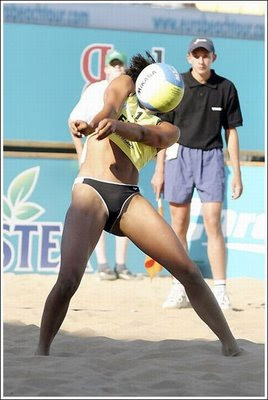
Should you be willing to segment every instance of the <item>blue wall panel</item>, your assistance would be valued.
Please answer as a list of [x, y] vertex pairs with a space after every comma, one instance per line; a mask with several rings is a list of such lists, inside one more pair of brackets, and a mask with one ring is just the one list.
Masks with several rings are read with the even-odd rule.
[[[67, 126], [68, 115], [78, 100], [82, 89], [86, 83], [80, 71], [80, 59], [85, 48], [91, 44], [108, 44], [125, 52], [129, 57], [138, 52], [150, 51], [155, 47], [163, 49], [163, 56], [165, 61], [175, 66], [182, 72], [187, 70], [189, 66], [186, 60], [186, 54], [191, 37], [154, 33], [130, 32], [111, 30], [46, 26], [42, 25], [4, 24], [4, 31], [4, 138], [10, 140], [59, 141], [71, 142]], [[241, 150], [264, 150], [264, 41], [220, 38], [215, 38], [214, 41], [218, 57], [214, 65], [216, 72], [232, 80], [238, 89], [244, 121], [244, 126], [239, 129]], [[92, 57], [90, 69], [97, 77], [100, 68], [98, 57]]]
[[[30, 273], [56, 273], [59, 267], [61, 234], [64, 220], [71, 198], [71, 188], [77, 173], [77, 162], [73, 160], [39, 159], [22, 159], [5, 157], [4, 162], [5, 176], [3, 190], [4, 198], [3, 217], [4, 257], [3, 266], [5, 272]], [[264, 192], [264, 167], [242, 167], [242, 172], [244, 184], [244, 192], [241, 198], [235, 201], [231, 199], [229, 166], [226, 170], [228, 184], [223, 213], [223, 227], [228, 250], [228, 277], [248, 276], [262, 279], [266, 276], [265, 263], [265, 246], [266, 242]], [[211, 276], [206, 254], [206, 237], [197, 194], [194, 199], [189, 236], [189, 249], [191, 258], [197, 262], [206, 278]], [[154, 169], [155, 163], [151, 162], [141, 171], [140, 182], [141, 193], [156, 207], [155, 197], [150, 182]], [[144, 254], [130, 242], [127, 257], [127, 262], [132, 272], [146, 273], [144, 267]], [[109, 262], [113, 267], [114, 259], [114, 235], [107, 235], [107, 253]], [[90, 260], [89, 272], [96, 269], [96, 258], [94, 252]], [[164, 217], [170, 222], [168, 204], [164, 201]], [[163, 271], [163, 275], [168, 273]]]

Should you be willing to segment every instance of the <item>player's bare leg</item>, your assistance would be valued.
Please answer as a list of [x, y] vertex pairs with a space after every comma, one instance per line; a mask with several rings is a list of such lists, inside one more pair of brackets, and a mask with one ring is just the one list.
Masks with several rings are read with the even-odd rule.
[[86, 185], [80, 184], [76, 184], [73, 191], [73, 199], [66, 216], [62, 238], [61, 251], [61, 264], [59, 274], [55, 284], [47, 298], [44, 309], [41, 322], [39, 342], [35, 355], [48, 355], [50, 346], [66, 315], [70, 301], [77, 289], [79, 285], [86, 267], [88, 259], [95, 247], [98, 241], [104, 226], [107, 215], [103, 203], [97, 194], [93, 193], [93, 189]]
[[139, 195], [132, 197], [129, 203], [126, 210], [121, 219], [120, 224], [120, 230], [134, 242], [143, 252], [151, 257], [162, 265], [166, 266], [170, 273], [184, 285], [187, 294], [194, 309], [201, 319], [205, 322], [221, 341], [223, 354], [227, 356], [233, 356], [238, 355], [241, 351], [215, 298], [209, 287], [203, 278], [199, 269], [190, 259], [170, 225], [161, 217], [146, 199]]

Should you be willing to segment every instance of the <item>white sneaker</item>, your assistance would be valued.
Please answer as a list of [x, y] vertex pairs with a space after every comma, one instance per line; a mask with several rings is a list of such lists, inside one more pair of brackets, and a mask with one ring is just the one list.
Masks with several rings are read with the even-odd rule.
[[213, 290], [214, 295], [219, 305], [223, 310], [226, 309], [230, 309], [231, 307], [230, 301], [226, 290], [225, 288], [223, 289], [219, 289], [216, 287], [214, 287]]
[[173, 283], [172, 281], [172, 286], [168, 296], [164, 303], [163, 302], [162, 308], [169, 309], [174, 309], [178, 308], [178, 309], [182, 308], [186, 308], [190, 307], [190, 303], [185, 291], [184, 287], [180, 282], [176, 281], [174, 281]]

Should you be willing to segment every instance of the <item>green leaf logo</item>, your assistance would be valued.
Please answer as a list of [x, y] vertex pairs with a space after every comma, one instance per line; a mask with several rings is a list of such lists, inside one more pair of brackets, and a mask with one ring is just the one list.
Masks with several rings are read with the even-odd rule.
[[19, 203], [16, 207], [15, 209], [16, 213], [15, 212], [16, 219], [29, 221], [30, 220], [37, 219], [44, 211], [44, 209], [38, 205], [34, 203], [29, 202], [25, 203]]
[[4, 205], [3, 212], [5, 221], [11, 222], [15, 220], [18, 221], [31, 221], [35, 220], [43, 214], [45, 210], [42, 207], [35, 203], [27, 201], [32, 193], [36, 185], [39, 175], [40, 167], [33, 167], [21, 173], [14, 178], [9, 186], [7, 193], [7, 197], [4, 196]]
[[37, 181], [39, 173], [39, 167], [34, 167], [23, 172], [16, 177], [11, 183], [8, 189], [8, 198], [14, 207], [18, 203], [22, 202], [28, 199], [32, 193]]
[[6, 220], [10, 220], [12, 215], [12, 206], [9, 201], [6, 197], [7, 196], [3, 196], [3, 211], [4, 219]]

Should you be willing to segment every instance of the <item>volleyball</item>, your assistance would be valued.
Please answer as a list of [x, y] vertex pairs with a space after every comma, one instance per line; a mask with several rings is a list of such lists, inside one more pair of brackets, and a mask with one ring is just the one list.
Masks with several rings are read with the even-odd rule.
[[139, 75], [136, 81], [136, 94], [139, 101], [142, 106], [152, 111], [164, 113], [172, 110], [178, 106], [182, 99], [184, 94], [184, 85], [183, 80], [179, 72], [171, 65], [164, 63], [153, 63], [144, 68]]

